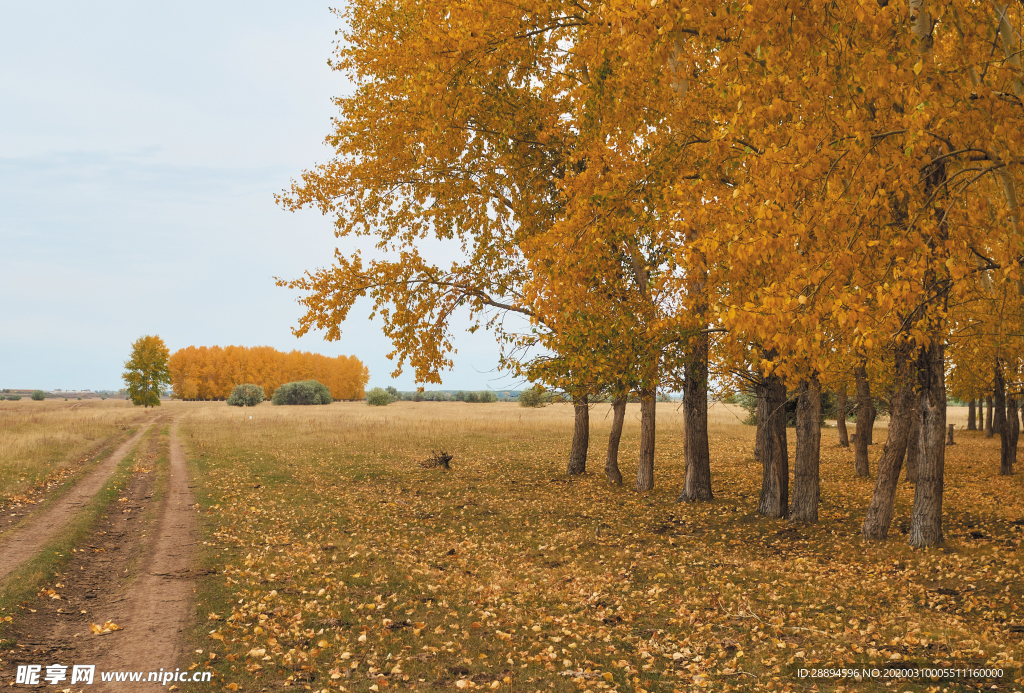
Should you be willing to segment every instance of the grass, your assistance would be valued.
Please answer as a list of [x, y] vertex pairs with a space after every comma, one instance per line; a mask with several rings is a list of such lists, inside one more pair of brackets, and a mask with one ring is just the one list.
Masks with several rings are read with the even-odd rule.
[[[157, 431], [154, 426], [121, 461], [108, 482], [36, 556], [0, 581], [0, 646], [11, 641], [6, 638], [7, 629], [23, 607], [23, 603], [38, 592], [44, 585], [59, 579], [62, 570], [71, 558], [73, 549], [81, 545], [98, 520], [116, 503], [132, 474], [151, 471], [145, 464], [153, 464], [153, 451], [157, 445]], [[166, 468], [165, 458], [156, 462]], [[161, 476], [166, 477], [165, 469]]]
[[[318, 408], [196, 406], [181, 426], [208, 532], [202, 562], [215, 572], [200, 585], [192, 667], [212, 667], [220, 684], [246, 691], [291, 686], [312, 690], [461, 689], [548, 691], [802, 690], [844, 688], [842, 682], [798, 679], [799, 668], [900, 665], [1000, 665], [1020, 677], [1022, 592], [1019, 554], [1024, 506], [1020, 477], [997, 477], [998, 441], [963, 433], [947, 455], [946, 546], [929, 552], [910, 549], [900, 531], [908, 522], [913, 487], [901, 485], [891, 540], [864, 543], [858, 533], [874, 481], [855, 478], [851, 451], [838, 448], [835, 429], [823, 430], [821, 522], [797, 526], [755, 515], [761, 469], [751, 458], [754, 429], [738, 423], [744, 412], [721, 404], [712, 409], [710, 430], [716, 500], [696, 507], [675, 502], [682, 483], [682, 412], [660, 404], [655, 491], [645, 494], [606, 485], [602, 472], [609, 406], [594, 407], [588, 475], [570, 481], [564, 474], [574, 412], [565, 404], [532, 411], [512, 404], [400, 403], [380, 408], [345, 403]], [[620, 457], [624, 477], [635, 474], [639, 429], [638, 408], [630, 407]], [[423, 468], [417, 463], [441, 447], [455, 455], [450, 471]], [[891, 690], [886, 681], [845, 682], [848, 690]], [[932, 690], [921, 680], [900, 686], [899, 690]]]
[[70, 479], [89, 462], [112, 448], [110, 444], [141, 421], [146, 412], [123, 401], [97, 401], [79, 402], [33, 401], [24, 397], [21, 401], [0, 401], [0, 508], [28, 505], [38, 502], [46, 491], [52, 491]]

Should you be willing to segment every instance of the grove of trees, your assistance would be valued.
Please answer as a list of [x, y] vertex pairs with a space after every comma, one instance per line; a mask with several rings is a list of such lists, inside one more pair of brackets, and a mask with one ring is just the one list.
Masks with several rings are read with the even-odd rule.
[[[637, 490], [654, 486], [657, 389], [684, 391], [686, 435], [684, 502], [714, 497], [706, 427], [709, 383], [757, 394], [757, 455], [764, 474], [758, 512], [803, 521], [817, 520], [820, 398], [827, 390], [857, 405], [856, 470], [877, 479], [862, 531], [868, 539], [888, 536], [897, 482], [905, 463], [916, 485], [909, 539], [916, 547], [941, 543], [947, 393], [969, 400], [991, 397], [1005, 435], [1003, 473], [1011, 473], [1015, 447], [1024, 294], [1021, 213], [1016, 185], [1024, 162], [1023, 5], [971, 0], [883, 0], [863, 3], [763, 0], [685, 3], [673, 0], [504, 4], [352, 0], [341, 13], [344, 27], [333, 66], [355, 81], [353, 93], [336, 99], [340, 112], [328, 138], [336, 158], [307, 172], [279, 200], [287, 209], [314, 207], [335, 218], [337, 235], [371, 238], [380, 260], [338, 253], [334, 265], [281, 284], [303, 291], [299, 334], [318, 327], [335, 339], [354, 301], [368, 296], [394, 345], [399, 370], [409, 363], [420, 382], [438, 382], [454, 351], [451, 316], [461, 308], [502, 340], [503, 367], [570, 394], [577, 412], [568, 473], [586, 471], [590, 401], [599, 397], [616, 401], [605, 473], [618, 483], [617, 448], [627, 396], [639, 395], [642, 420]], [[891, 421], [878, 469], [867, 468], [874, 400], [888, 401]], [[791, 474], [784, 403], [796, 398], [796, 453]], [[430, 261], [438, 242], [456, 250], [450, 263]]]
[[226, 400], [236, 385], [252, 384], [262, 387], [267, 396], [271, 396], [283, 384], [294, 381], [315, 380], [325, 385], [334, 400], [351, 400], [362, 399], [369, 376], [368, 370], [360, 360], [353, 356], [328, 357], [323, 355], [294, 350], [286, 353], [269, 347], [197, 347], [191, 346], [175, 351], [168, 360], [171, 387], [175, 398], [186, 400]]

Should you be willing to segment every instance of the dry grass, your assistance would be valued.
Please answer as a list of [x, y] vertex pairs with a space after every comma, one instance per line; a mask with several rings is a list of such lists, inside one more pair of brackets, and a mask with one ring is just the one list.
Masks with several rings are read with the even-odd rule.
[[[660, 404], [655, 491], [645, 494], [606, 485], [602, 474], [608, 406], [594, 407], [589, 474], [571, 481], [564, 476], [573, 409], [563, 405], [533, 411], [506, 404], [398, 403], [381, 409], [348, 402], [325, 407], [232, 409], [214, 405], [195, 406], [182, 425], [209, 531], [207, 566], [215, 571], [201, 591], [199, 609], [210, 617], [197, 631], [195, 666], [213, 666], [222, 682], [252, 691], [287, 684], [321, 690], [494, 688], [513, 691], [672, 691], [699, 688], [748, 690], [833, 688], [837, 682], [799, 680], [797, 669], [834, 666], [937, 665], [1001, 665], [1020, 678], [1022, 592], [1019, 554], [1024, 508], [1020, 478], [997, 477], [997, 441], [966, 433], [947, 454], [946, 547], [918, 552], [904, 544], [913, 487], [901, 484], [891, 540], [864, 543], [858, 532], [874, 481], [854, 477], [851, 452], [837, 447], [834, 428], [823, 431], [821, 522], [797, 527], [755, 515], [760, 469], [751, 458], [754, 428], [737, 423], [743, 412], [720, 404], [712, 409], [710, 432], [716, 501], [695, 507], [675, 502], [682, 480], [682, 412]], [[624, 477], [635, 475], [639, 411], [630, 407], [620, 458]], [[423, 469], [416, 462], [440, 447], [455, 454], [451, 470]], [[891, 690], [885, 681], [845, 682], [853, 690]], [[913, 681], [898, 690], [928, 690], [931, 682]], [[882, 434], [871, 451], [873, 464], [881, 450]]]
[[43, 490], [60, 483], [105, 447], [106, 442], [135, 425], [146, 413], [123, 401], [85, 401], [81, 402], [33, 401], [24, 397], [21, 401], [0, 401], [0, 505], [24, 503], [37, 499]]

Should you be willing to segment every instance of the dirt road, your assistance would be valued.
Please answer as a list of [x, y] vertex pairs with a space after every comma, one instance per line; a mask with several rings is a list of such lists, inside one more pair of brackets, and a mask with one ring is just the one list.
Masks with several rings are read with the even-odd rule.
[[[58, 684], [58, 691], [69, 685], [73, 665], [95, 666], [93, 685], [71, 685], [70, 691], [119, 691], [170, 687], [167, 683], [146, 683], [150, 672], [173, 672], [183, 663], [183, 633], [193, 616], [193, 585], [196, 574], [190, 569], [198, 536], [198, 517], [188, 479], [187, 463], [177, 437], [178, 421], [171, 424], [169, 437], [151, 436], [141, 465], [137, 465], [122, 495], [75, 553], [70, 565], [51, 588], [61, 598], [55, 599], [44, 591], [15, 626], [17, 647], [0, 669], [0, 680], [13, 680], [17, 665], [49, 665], [55, 663], [67, 666], [68, 678]], [[103, 672], [142, 672], [140, 683], [102, 681]], [[157, 495], [156, 459], [168, 457], [167, 487]], [[115, 624], [118, 629], [96, 634], [94, 626]]]
[[33, 515], [22, 525], [12, 530], [0, 539], [0, 580], [38, 554], [67, 524], [76, 513], [80, 511], [105, 484], [126, 454], [137, 444], [149, 429], [153, 422], [149, 421], [140, 430], [114, 450], [112, 454], [86, 475], [62, 497], [54, 501], [51, 506]]

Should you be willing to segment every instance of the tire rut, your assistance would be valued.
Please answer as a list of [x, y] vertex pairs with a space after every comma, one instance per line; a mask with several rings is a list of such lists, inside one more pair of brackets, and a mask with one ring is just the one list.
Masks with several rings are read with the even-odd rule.
[[[194, 582], [197, 575], [191, 568], [198, 536], [198, 515], [189, 483], [187, 464], [177, 436], [178, 420], [172, 421], [168, 445], [168, 477], [165, 491], [155, 500], [153, 470], [135, 470], [123, 494], [98, 525], [52, 588], [61, 595], [57, 601], [44, 589], [16, 625], [17, 649], [5, 664], [13, 671], [19, 664], [42, 665], [57, 663], [68, 666], [69, 679], [73, 665], [95, 666], [94, 683], [80, 688], [89, 691], [124, 691], [125, 686], [150, 688], [168, 686], [146, 681], [150, 672], [174, 672], [184, 661], [183, 633], [194, 615]], [[102, 682], [101, 672], [143, 672], [141, 682]], [[111, 622], [120, 628], [99, 634], [92, 630], [93, 623], [101, 628]], [[150, 444], [148, 459], [158, 458], [156, 438]], [[67, 689], [79, 693], [79, 684]]]
[[38, 554], [103, 487], [121, 461], [139, 442], [156, 420], [150, 420], [143, 427], [118, 447], [94, 469], [87, 474], [60, 498], [54, 501], [51, 506], [31, 515], [22, 525], [7, 532], [0, 542], [0, 581]]

